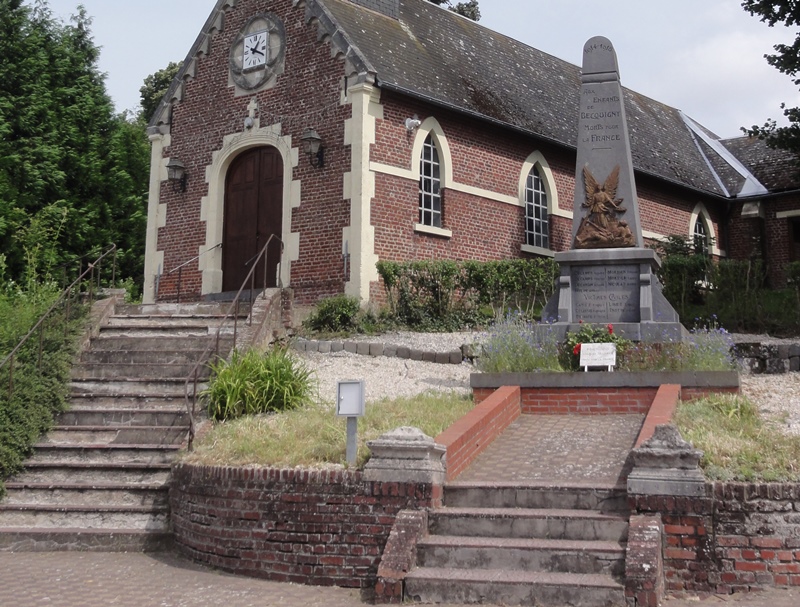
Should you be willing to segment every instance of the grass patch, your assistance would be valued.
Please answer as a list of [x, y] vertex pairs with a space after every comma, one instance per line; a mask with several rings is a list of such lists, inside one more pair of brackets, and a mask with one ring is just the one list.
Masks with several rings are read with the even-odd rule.
[[758, 481], [775, 482], [800, 480], [800, 437], [786, 434], [776, 422], [765, 419], [760, 415], [755, 405], [744, 396], [714, 395], [706, 398], [681, 404], [674, 420], [685, 439], [704, 452], [701, 464], [707, 476], [715, 480]]
[[[238, 420], [216, 423], [209, 432], [196, 441], [194, 451], [185, 455], [184, 462], [205, 465], [254, 465], [284, 467], [307, 466], [311, 467], [329, 464], [346, 464], [346, 419], [336, 417], [333, 403], [323, 402], [272, 415], [247, 416]], [[472, 397], [454, 393], [440, 393], [430, 392], [417, 397], [378, 401], [367, 405], [366, 416], [359, 421], [358, 467], [363, 467], [370, 455], [366, 443], [399, 426], [413, 426], [434, 437], [474, 407]]]

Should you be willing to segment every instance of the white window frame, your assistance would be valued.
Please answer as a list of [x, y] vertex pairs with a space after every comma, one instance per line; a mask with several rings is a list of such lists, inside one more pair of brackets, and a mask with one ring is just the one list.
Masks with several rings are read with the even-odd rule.
[[525, 245], [532, 247], [550, 250], [550, 224], [547, 191], [538, 165], [534, 165], [530, 170], [526, 179], [525, 194]]
[[[523, 209], [524, 224], [523, 229], [523, 241], [521, 245], [521, 252], [548, 257], [553, 257], [555, 253], [551, 248], [552, 244], [552, 217], [556, 215], [563, 216], [571, 216], [571, 214], [558, 211], [558, 194], [553, 173], [543, 154], [538, 150], [531, 153], [523, 164], [519, 177], [518, 192], [518, 203]], [[547, 247], [529, 245], [527, 240], [528, 200], [528, 179], [534, 170], [538, 173], [541, 186], [545, 196], [547, 219]]]
[[433, 134], [428, 134], [424, 141], [419, 159], [420, 165], [419, 192], [419, 224], [428, 228], [443, 229], [443, 217], [442, 176], [441, 156], [437, 147]]

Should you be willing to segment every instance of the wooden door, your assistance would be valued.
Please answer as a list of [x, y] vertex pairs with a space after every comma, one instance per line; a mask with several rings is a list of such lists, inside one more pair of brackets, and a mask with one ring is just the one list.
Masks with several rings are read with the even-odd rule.
[[[283, 167], [282, 159], [277, 149], [269, 147], [261, 147], [243, 153], [233, 161], [227, 175], [226, 184], [223, 229], [223, 291], [238, 291], [249, 272], [255, 259], [272, 233], [281, 238], [282, 230]], [[276, 287], [276, 274], [281, 252], [280, 242], [273, 239], [267, 254], [267, 287]], [[264, 267], [263, 260], [255, 270], [255, 287], [264, 287]]]

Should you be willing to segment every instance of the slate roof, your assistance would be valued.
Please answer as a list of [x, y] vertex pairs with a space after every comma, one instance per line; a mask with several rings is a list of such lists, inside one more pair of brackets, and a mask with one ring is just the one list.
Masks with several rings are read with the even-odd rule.
[[[315, 0], [332, 19], [330, 32], [336, 44], [346, 40], [348, 55], [356, 57], [361, 68], [372, 72], [378, 85], [489, 120], [571, 148], [576, 148], [579, 109], [580, 69], [576, 66], [496, 32], [424, 0], [400, 0], [399, 20], [345, 0]], [[637, 170], [703, 192], [723, 197], [734, 196], [740, 191], [744, 180], [726, 157], [698, 139], [686, 123], [680, 111], [628, 89], [624, 89], [625, 101], [634, 165]], [[783, 170], [787, 163], [773, 164], [775, 154], [767, 154], [766, 147], [733, 139], [724, 143], [770, 190], [800, 187], [800, 180]]]
[[800, 182], [800, 166], [795, 155], [787, 151], [769, 148], [764, 141], [754, 137], [740, 137], [722, 141], [723, 145], [735, 155], [770, 192], [779, 192], [798, 188], [798, 182]]

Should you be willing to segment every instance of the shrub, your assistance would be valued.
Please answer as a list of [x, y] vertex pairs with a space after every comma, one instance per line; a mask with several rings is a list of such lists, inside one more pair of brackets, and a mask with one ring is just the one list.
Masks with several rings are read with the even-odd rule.
[[357, 327], [357, 319], [360, 309], [360, 303], [357, 298], [345, 295], [338, 295], [321, 300], [317, 305], [315, 310], [304, 323], [310, 329], [321, 332], [336, 332], [352, 330]]
[[482, 353], [478, 360], [480, 370], [487, 373], [504, 372], [560, 371], [558, 356], [559, 348], [554, 333], [550, 331], [548, 325], [534, 325], [519, 312], [511, 313], [493, 325], [486, 340], [482, 346]]
[[311, 371], [289, 353], [285, 347], [277, 347], [265, 353], [249, 350], [243, 354], [235, 350], [229, 360], [223, 360], [211, 365], [212, 375], [208, 388], [203, 394], [208, 400], [209, 418], [220, 420], [234, 419], [242, 416], [297, 408], [309, 399], [311, 392]]
[[[85, 308], [73, 302], [69, 321], [65, 318], [64, 310], [57, 309], [45, 323], [41, 337], [42, 353], [39, 365], [39, 338], [35, 334], [18, 352], [14, 359], [13, 392], [9, 399], [9, 364], [0, 369], [0, 481], [19, 471], [33, 444], [52, 426], [54, 415], [66, 407], [70, 366], [76, 349], [77, 338], [81, 331]], [[4, 360], [59, 295], [58, 290], [51, 285], [32, 284], [26, 292], [7, 283], [0, 293], [0, 362]], [[0, 482], [0, 495], [4, 489]]]

